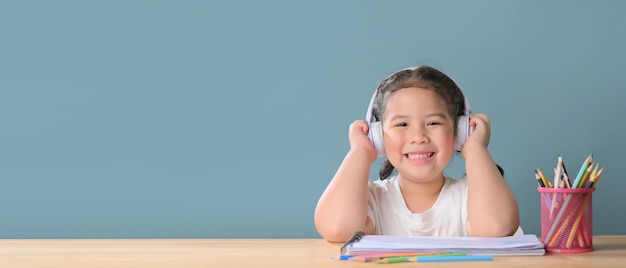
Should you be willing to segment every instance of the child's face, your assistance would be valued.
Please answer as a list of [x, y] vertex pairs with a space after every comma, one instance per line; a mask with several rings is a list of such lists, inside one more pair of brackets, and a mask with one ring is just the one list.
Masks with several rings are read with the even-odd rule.
[[444, 169], [454, 154], [454, 121], [450, 116], [445, 101], [436, 94], [433, 89], [416, 87], [402, 88], [395, 92], [387, 102], [383, 119], [384, 144], [387, 157], [402, 177], [415, 181], [424, 182], [442, 178]]

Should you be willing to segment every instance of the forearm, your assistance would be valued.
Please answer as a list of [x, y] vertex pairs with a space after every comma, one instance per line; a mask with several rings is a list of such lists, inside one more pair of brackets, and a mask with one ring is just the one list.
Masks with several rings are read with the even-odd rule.
[[346, 156], [332, 180], [329, 184], [320, 198], [315, 211], [315, 224], [318, 231], [327, 241], [340, 242], [347, 240], [357, 231], [364, 231], [371, 234], [371, 230], [366, 230], [367, 208], [367, 188], [371, 163], [366, 154], [351, 150]]
[[516, 230], [519, 225], [519, 210], [515, 196], [500, 173], [495, 163], [486, 148], [473, 148], [471, 156], [466, 158], [466, 167], [468, 187], [468, 221], [471, 236], [483, 236], [487, 237], [512, 235]]

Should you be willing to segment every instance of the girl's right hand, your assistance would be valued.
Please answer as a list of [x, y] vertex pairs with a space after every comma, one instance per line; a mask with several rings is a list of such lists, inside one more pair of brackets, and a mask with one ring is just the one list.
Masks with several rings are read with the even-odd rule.
[[349, 132], [349, 140], [350, 146], [352, 151], [359, 151], [361, 150], [369, 156], [370, 162], [374, 162], [377, 158], [377, 154], [376, 150], [371, 142], [368, 137], [369, 126], [367, 122], [363, 120], [356, 120], [350, 125]]

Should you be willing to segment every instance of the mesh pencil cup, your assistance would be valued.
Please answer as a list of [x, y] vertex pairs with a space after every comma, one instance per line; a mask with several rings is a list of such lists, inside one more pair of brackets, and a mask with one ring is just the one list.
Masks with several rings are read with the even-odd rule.
[[546, 252], [565, 253], [577, 253], [593, 251], [592, 236], [592, 193], [596, 188], [550, 188], [538, 187], [541, 197], [541, 240], [545, 246]]

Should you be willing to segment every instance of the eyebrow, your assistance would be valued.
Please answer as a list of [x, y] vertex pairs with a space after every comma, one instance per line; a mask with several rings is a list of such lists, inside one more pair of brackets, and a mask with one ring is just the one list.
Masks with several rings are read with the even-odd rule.
[[[446, 114], [444, 113], [438, 112], [434, 112], [436, 113], [431, 113], [426, 115], [425, 117], [438, 117], [446, 119], [448, 118]], [[391, 122], [393, 120], [402, 119], [410, 117], [411, 116], [405, 115], [399, 114], [401, 115], [395, 115], [390, 118]]]

